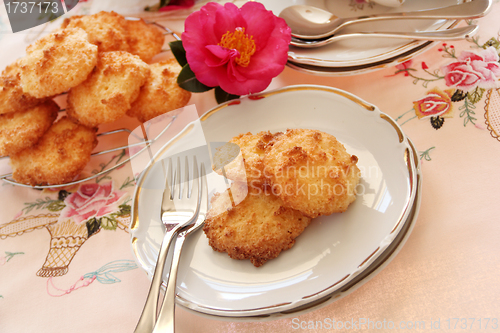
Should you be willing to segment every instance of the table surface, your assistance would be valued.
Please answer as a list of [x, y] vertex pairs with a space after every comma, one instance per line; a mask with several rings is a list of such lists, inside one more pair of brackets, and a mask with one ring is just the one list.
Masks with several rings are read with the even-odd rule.
[[[473, 87], [463, 99], [457, 98], [459, 89], [444, 78], [442, 66], [462, 61], [467, 52], [475, 53], [477, 67], [483, 65], [485, 48], [490, 45], [496, 53], [500, 53], [500, 2], [495, 0], [489, 16], [476, 20], [481, 29], [474, 39], [434, 45], [431, 49], [407, 62], [369, 73], [342, 77], [323, 77], [298, 72], [288, 67], [271, 83], [268, 90], [296, 84], [317, 84], [343, 89], [375, 105], [395, 119], [415, 145], [419, 153], [423, 177], [421, 209], [411, 235], [397, 256], [378, 274], [351, 294], [326, 306], [298, 316], [271, 320], [246, 322], [209, 318], [178, 308], [176, 315], [177, 332], [321, 332], [318, 321], [348, 323], [361, 332], [374, 327], [386, 332], [392, 324], [420, 330], [488, 332], [500, 330], [499, 274], [500, 268], [500, 220], [498, 213], [500, 174], [500, 90], [498, 80], [489, 88]], [[0, 181], [0, 332], [132, 332], [139, 318], [150, 284], [148, 277], [135, 263], [130, 247], [129, 214], [120, 215], [106, 228], [102, 228], [88, 237], [88, 230], [55, 225], [59, 212], [54, 207], [60, 200], [60, 190], [39, 190], [16, 186]], [[0, 4], [0, 69], [22, 56], [26, 46], [39, 36], [40, 28], [14, 34], [10, 32], [4, 6]], [[129, 163], [105, 176], [93, 179], [87, 183], [111, 187], [125, 205], [130, 205], [135, 184], [134, 173]], [[190, 104], [195, 104], [199, 115], [216, 105], [212, 92], [193, 94]], [[447, 111], [435, 122], [425, 112], [433, 102], [445, 98]], [[171, 14], [157, 19], [175, 29], [182, 29], [182, 14]], [[117, 164], [129, 152], [125, 150], [102, 158], [103, 165]], [[86, 14], [97, 11], [96, 1], [80, 3], [74, 13]], [[82, 185], [64, 189], [71, 194]], [[120, 123], [99, 128], [104, 132]], [[132, 120], [124, 119], [126, 125], [134, 125]]]

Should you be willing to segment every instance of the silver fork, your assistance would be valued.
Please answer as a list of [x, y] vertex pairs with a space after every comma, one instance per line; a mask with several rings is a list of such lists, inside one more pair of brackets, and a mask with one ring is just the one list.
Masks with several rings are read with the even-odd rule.
[[190, 225], [183, 228], [177, 237], [174, 248], [174, 251], [171, 268], [168, 276], [167, 287], [163, 303], [160, 310], [156, 324], [154, 328], [153, 332], [174, 332], [175, 328], [175, 308], [176, 286], [177, 275], [180, 258], [184, 242], [187, 237], [204, 225], [205, 219], [208, 209], [208, 189], [204, 164], [201, 164], [201, 203], [198, 220], [194, 225]]
[[[200, 190], [199, 181], [200, 181], [196, 157], [194, 157], [193, 177], [189, 176], [189, 163], [186, 156], [185, 168], [184, 183], [181, 189], [180, 161], [177, 157], [177, 166], [174, 176], [172, 169], [172, 162], [170, 158], [168, 162], [165, 189], [163, 195], [161, 211], [161, 219], [166, 228], [166, 232], [162, 241], [160, 248], [156, 266], [148, 295], [141, 316], [134, 332], [139, 333], [146, 333], [152, 331], [156, 322], [158, 302], [165, 263], [170, 245], [175, 236], [185, 227], [194, 223], [198, 218], [200, 207]], [[188, 183], [191, 178], [192, 185], [191, 190], [189, 194], [189, 187]]]

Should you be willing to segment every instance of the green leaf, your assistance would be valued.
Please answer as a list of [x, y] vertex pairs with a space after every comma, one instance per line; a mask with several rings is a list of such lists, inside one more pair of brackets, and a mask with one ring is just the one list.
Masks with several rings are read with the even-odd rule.
[[168, 5], [170, 2], [170, 0], [160, 0], [159, 8], [161, 8]]
[[198, 80], [188, 64], [186, 64], [182, 69], [177, 79], [177, 82], [180, 87], [188, 91], [197, 93], [200, 92], [204, 92], [213, 89], [213, 87], [209, 87], [198, 81]]
[[446, 119], [439, 116], [435, 116], [437, 117], [430, 117], [430, 122], [432, 127], [437, 130], [438, 129], [440, 129], [443, 125], [445, 120]]
[[61, 210], [66, 207], [66, 206], [63, 201], [58, 200], [53, 202], [49, 204], [48, 203], [47, 209], [52, 212], [60, 211]]
[[120, 190], [121, 190], [127, 187], [135, 186], [135, 181], [136, 181], [134, 177], [130, 177], [128, 176], [124, 181], [120, 188]]
[[431, 161], [432, 159], [430, 155], [430, 151], [433, 149], [435, 149], [435, 146], [432, 147], [420, 153], [420, 160], [425, 159], [427, 161]]
[[459, 110], [463, 110], [460, 114], [460, 118], [464, 117], [464, 128], [469, 122], [475, 125], [475, 121], [478, 119], [473, 116], [474, 114], [475, 116], [474, 108], [475, 110], [476, 106], [468, 101], [468, 98], [465, 98], [463, 106], [459, 107]]
[[131, 206], [127, 204], [122, 204], [118, 207], [120, 208], [119, 212], [116, 213], [116, 216], [123, 216], [130, 215], [131, 213]]
[[468, 94], [469, 100], [472, 104], [475, 104], [481, 100], [486, 89], [477, 87], [476, 88], [473, 92]]
[[100, 230], [100, 222], [94, 217], [86, 222], [86, 224], [88, 232], [88, 237], [92, 236], [95, 233]]
[[219, 103], [220, 104], [230, 100], [237, 99], [241, 96], [237, 95], [235, 95], [228, 93], [221, 88], [222, 87], [216, 87], [215, 90], [215, 95], [217, 103]]
[[64, 201], [67, 196], [71, 194], [65, 190], [60, 190], [58, 193], [58, 200], [63, 201]]
[[183, 46], [182, 41], [178, 40], [180, 41], [173, 41], [169, 43], [170, 48], [177, 61], [181, 67], [183, 67], [187, 64], [186, 53], [186, 52]]
[[467, 97], [467, 92], [465, 92], [461, 90], [457, 89], [453, 95], [452, 95], [451, 99], [453, 102], [457, 102], [463, 100]]
[[500, 41], [493, 37], [485, 43], [482, 47], [485, 49], [491, 46], [495, 47], [495, 49], [499, 50], [500, 48]]
[[101, 227], [106, 230], [116, 230], [118, 223], [118, 221], [114, 218], [105, 216], [100, 219], [101, 221]]

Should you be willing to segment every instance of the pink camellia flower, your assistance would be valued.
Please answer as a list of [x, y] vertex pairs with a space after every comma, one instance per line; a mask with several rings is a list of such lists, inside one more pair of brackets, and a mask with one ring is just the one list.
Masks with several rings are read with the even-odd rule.
[[210, 2], [205, 5], [198, 11], [191, 14], [185, 21], [185, 31], [182, 35], [183, 46], [186, 51], [186, 58], [191, 69], [195, 74], [198, 81], [210, 87], [220, 86], [226, 92], [236, 95], [244, 95], [259, 92], [267, 88], [273, 78], [282, 72], [287, 61], [287, 52], [291, 37], [291, 31], [283, 19], [275, 16], [261, 4], [256, 2], [247, 2], [240, 8], [231, 3], [221, 4]]
[[170, 11], [175, 10], [188, 8], [193, 6], [194, 4], [194, 0], [171, 0], [168, 5], [163, 7], [158, 10], [160, 11]]
[[59, 220], [72, 217], [77, 224], [88, 220], [92, 218], [99, 218], [108, 214], [119, 210], [119, 201], [127, 192], [117, 190], [113, 191], [113, 184], [111, 181], [103, 185], [95, 184], [87, 184], [81, 185], [77, 192], [73, 193], [65, 198], [64, 202], [66, 206], [61, 212]]
[[488, 89], [497, 87], [498, 79], [500, 76], [500, 68], [499, 57], [494, 47], [489, 47], [478, 54], [468, 51], [463, 51], [457, 59], [457, 60], [441, 68], [445, 77], [445, 81], [448, 86], [453, 86], [465, 91], [468, 91], [476, 87]]
[[451, 97], [454, 91], [450, 90], [441, 91], [437, 87], [431, 90], [422, 98], [413, 102], [415, 112], [419, 119], [424, 119], [426, 118], [439, 116], [442, 117], [452, 117], [452, 113], [453, 111]]

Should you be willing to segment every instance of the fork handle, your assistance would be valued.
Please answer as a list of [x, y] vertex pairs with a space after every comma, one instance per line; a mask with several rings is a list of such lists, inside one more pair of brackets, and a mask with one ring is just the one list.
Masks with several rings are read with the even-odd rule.
[[161, 244], [155, 270], [149, 292], [140, 318], [134, 332], [137, 333], [151, 332], [153, 330], [156, 320], [157, 309], [160, 291], [165, 263], [170, 245], [173, 239], [178, 233], [183, 224], [179, 224], [168, 232], [165, 233], [163, 240]]
[[171, 268], [168, 277], [168, 281], [165, 295], [153, 333], [160, 332], [164, 333], [169, 332], [173, 333], [175, 328], [175, 308], [176, 286], [177, 275], [180, 257], [187, 231], [183, 231], [178, 235], [175, 245]]

